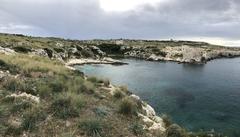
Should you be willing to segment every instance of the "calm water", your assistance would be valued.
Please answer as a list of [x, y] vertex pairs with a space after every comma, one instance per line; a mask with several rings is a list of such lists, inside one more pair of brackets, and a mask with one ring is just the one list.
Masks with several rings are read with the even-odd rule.
[[164, 113], [169, 114], [176, 123], [194, 131], [215, 129], [215, 131], [222, 132], [234, 137], [236, 136], [240, 137], [240, 62], [240, 58], [236, 58], [232, 59], [221, 59], [212, 61], [207, 64], [202, 65], [179, 64], [171, 62], [153, 62], [131, 59], [123, 59], [122, 61], [130, 63], [127, 65], [120, 66], [104, 65], [93, 65], [75, 66], [88, 75], [109, 78], [114, 84], [121, 85], [126, 85], [134, 93], [153, 106], [157, 113], [160, 114]]

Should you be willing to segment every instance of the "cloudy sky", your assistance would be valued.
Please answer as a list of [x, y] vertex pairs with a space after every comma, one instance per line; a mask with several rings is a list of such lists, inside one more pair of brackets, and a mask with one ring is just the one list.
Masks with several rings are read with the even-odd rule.
[[179, 39], [203, 41], [230, 46], [240, 46], [240, 0], [0, 0], [0, 32], [15, 33], [20, 33], [37, 36], [52, 36], [77, 39], [91, 39], [98, 38], [102, 39], [117, 38], [146, 39]]

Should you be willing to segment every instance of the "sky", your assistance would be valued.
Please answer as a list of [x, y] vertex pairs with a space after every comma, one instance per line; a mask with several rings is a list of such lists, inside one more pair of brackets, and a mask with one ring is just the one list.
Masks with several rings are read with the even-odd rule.
[[203, 41], [228, 46], [240, 46], [240, 0], [0, 0], [0, 32], [5, 33], [19, 33], [27, 35], [59, 37], [75, 39], [115, 39], [119, 38], [136, 39], [145, 39], [166, 40], [170, 39], [181, 40], [186, 40]]

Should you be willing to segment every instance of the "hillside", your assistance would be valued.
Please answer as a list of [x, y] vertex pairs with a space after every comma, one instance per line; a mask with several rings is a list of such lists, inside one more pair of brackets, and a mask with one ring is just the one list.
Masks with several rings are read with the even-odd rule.
[[[82, 41], [53, 38], [45, 38], [29, 37], [18, 35], [1, 34], [0, 38], [0, 136], [22, 136], [26, 137], [39, 136], [74, 136], [85, 137], [89, 136], [98, 137], [177, 137], [205, 137], [212, 136], [221, 137], [216, 133], [212, 132], [202, 133], [192, 133], [177, 125], [172, 123], [169, 117], [165, 115], [157, 116], [152, 107], [135, 95], [125, 87], [117, 86], [112, 85], [107, 79], [100, 79], [93, 77], [87, 77], [82, 73], [73, 69], [68, 63], [74, 59], [82, 60], [87, 58], [86, 64], [90, 60], [99, 60], [98, 64], [105, 60], [108, 63], [115, 63], [119, 64], [120, 62], [106, 58], [113, 55], [119, 55], [128, 57], [127, 53], [142, 50], [142, 52], [154, 54], [158, 52], [161, 57], [166, 51], [161, 49], [172, 48], [179, 48], [182, 44], [191, 43], [195, 46], [187, 45], [187, 47], [193, 49], [198, 48], [206, 50], [220, 50], [239, 53], [239, 49], [235, 48], [229, 48], [216, 46], [204, 47], [201, 45], [207, 43], [189, 42], [174, 42], [144, 41], [145, 44], [141, 45], [135, 44], [141, 41], [126, 40], [126, 43], [118, 40], [106, 40]], [[133, 49], [127, 49], [133, 47]], [[132, 57], [138, 57], [137, 55]]]

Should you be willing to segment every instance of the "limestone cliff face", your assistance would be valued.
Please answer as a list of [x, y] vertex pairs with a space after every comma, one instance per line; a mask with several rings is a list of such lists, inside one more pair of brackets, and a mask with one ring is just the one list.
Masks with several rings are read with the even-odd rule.
[[196, 47], [184, 45], [180, 46], [174, 47], [167, 46], [157, 51], [156, 50], [152, 51], [148, 49], [140, 48], [142, 49], [137, 48], [133, 48], [133, 49], [125, 53], [126, 56], [136, 57], [139, 58], [156, 61], [174, 61], [184, 63], [205, 63], [208, 61], [213, 59], [225, 57], [228, 58], [240, 56], [240, 50], [224, 49], [221, 48], [217, 49], [209, 49], [205, 47]]

